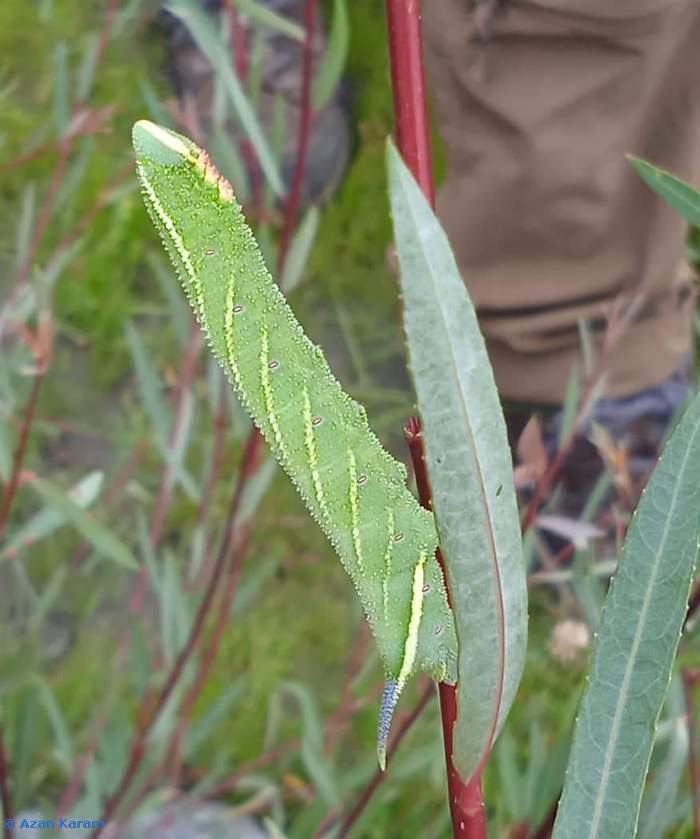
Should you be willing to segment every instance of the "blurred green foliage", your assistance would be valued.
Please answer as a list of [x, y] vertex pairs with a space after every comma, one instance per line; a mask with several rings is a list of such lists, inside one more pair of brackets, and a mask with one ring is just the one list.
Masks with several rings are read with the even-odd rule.
[[[170, 405], [181, 355], [172, 314], [148, 257], [160, 248], [136, 190], [129, 140], [132, 121], [147, 114], [141, 86], [146, 81], [162, 101], [170, 97], [163, 33], [140, 19], [159, 4], [127, 2], [122, 7], [137, 10], [107, 47], [90, 95], [90, 108], [113, 108], [97, 135], [79, 140], [34, 267], [39, 268], [110, 184], [119, 191], [79, 232], [77, 251], [57, 280], [53, 298], [58, 337], [56, 355], [43, 388], [25, 467], [69, 487], [89, 469], [105, 470], [107, 485], [127, 462], [134, 447], [152, 432], [123, 331], [127, 321], [136, 324]], [[43, 673], [78, 755], [94, 734], [87, 726], [104, 706], [112, 719], [92, 768], [110, 779], [122, 766], [135, 711], [146, 687], [162, 681], [157, 640], [163, 602], [149, 600], [144, 627], [134, 633], [125, 679], [115, 680], [116, 638], [136, 623], [127, 606], [133, 581], [120, 567], [94, 559], [72, 564], [81, 538], [68, 527], [20, 554], [5, 578], [0, 613], [7, 640], [0, 652], [0, 720], [7, 729], [18, 806], [43, 805], [52, 813], [68, 773], [61, 761], [55, 724], [31, 679]], [[286, 739], [318, 735], [305, 696], [315, 701], [324, 720], [337, 710], [350, 653], [362, 621], [349, 581], [288, 482], [276, 475], [258, 509], [241, 585], [247, 596], [235, 609], [215, 664], [194, 711], [200, 723], [237, 678], [244, 677], [243, 691], [190, 757], [195, 767], [224, 777]], [[384, 170], [384, 141], [393, 124], [384, 24], [377, 0], [349, 0], [351, 39], [343, 91], [351, 111], [354, 153], [339, 194], [323, 209], [319, 232], [305, 278], [291, 300], [311, 337], [323, 345], [341, 381], [367, 406], [371, 422], [397, 456], [405, 457], [401, 426], [413, 407], [405, 370], [396, 283], [386, 257], [391, 234]], [[107, 1], [7, 0], [0, 4], [0, 163], [55, 141], [67, 98], [74, 104], [82, 66], [102, 27]], [[535, 758], [556, 769], [556, 752], [567, 738], [583, 677], [584, 660], [567, 665], [554, 661], [548, 647], [552, 625], [575, 610], [569, 590], [561, 594], [542, 589], [534, 594], [526, 676], [507, 729], [515, 749], [489, 762], [484, 785], [494, 836], [502, 836], [529, 812], [528, 790], [547, 789]], [[447, 830], [443, 758], [436, 702], [432, 704], [407, 737], [378, 793], [357, 827], [356, 836], [443, 836]], [[370, 642], [362, 648], [364, 663], [349, 688], [355, 711], [327, 755], [343, 799], [350, 802], [375, 769], [374, 744], [380, 667]], [[330, 806], [308, 790], [320, 755], [293, 748], [257, 771], [276, 786], [289, 814], [289, 836], [309, 836]], [[54, 150], [0, 172], [0, 274], [14, 275], [20, 210], [28, 185], [35, 185], [35, 208], [45, 199], [58, 157]], [[135, 540], [134, 510], [153, 509], [163, 460], [152, 438], [138, 469], [128, 480], [122, 497], [107, 513], [98, 506], [95, 514], [123, 539]], [[193, 386], [195, 405], [186, 463], [196, 483], [201, 483], [212, 445], [211, 382], [202, 356]], [[223, 464], [209, 507], [215, 540], [225, 516], [247, 426], [233, 404]], [[158, 558], [189, 556], [196, 520], [196, 506], [178, 487]], [[50, 617], [28, 631], [24, 619], [53, 584]], [[36, 510], [37, 496], [22, 488], [13, 515], [19, 524]], [[67, 632], [64, 652], [47, 659], [45, 637]], [[17, 405], [24, 404], [29, 382], [19, 378]], [[279, 689], [284, 680], [303, 686], [301, 695]], [[66, 69], [67, 88], [58, 90], [56, 67]], [[439, 144], [434, 137], [438, 173], [444, 168]], [[402, 701], [402, 709], [411, 708], [413, 685]], [[238, 804], [246, 799], [245, 790], [229, 797]]]

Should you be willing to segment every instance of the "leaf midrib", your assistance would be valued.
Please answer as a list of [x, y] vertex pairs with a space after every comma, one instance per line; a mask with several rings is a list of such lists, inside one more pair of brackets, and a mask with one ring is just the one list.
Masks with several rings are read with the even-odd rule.
[[[497, 596], [499, 647], [499, 667], [497, 692], [488, 740], [476, 768], [483, 760], [484, 755], [488, 754], [498, 723], [505, 679], [505, 618], [503, 602], [502, 582], [498, 565], [495, 538], [490, 510], [484, 487], [484, 480], [470, 419], [468, 408], [464, 398], [459, 369], [450, 340], [447, 346], [450, 364], [458, 385], [459, 402], [470, 446], [477, 471], [479, 492], [486, 515], [488, 539], [491, 551], [490, 559], [494, 574]], [[436, 284], [432, 262], [426, 255], [425, 260], [441, 320], [447, 335], [451, 335]], [[420, 240], [420, 226], [414, 213], [410, 200], [406, 204], [415, 228]]]
[[641, 643], [642, 629], [646, 622], [646, 615], [649, 608], [660, 563], [660, 557], [669, 534], [672, 515], [695, 437], [699, 427], [697, 424], [687, 444], [678, 478], [672, 497], [661, 540], [654, 554], [653, 570], [645, 592], [642, 608], [640, 611], [631, 652], [628, 657], [614, 716], [605, 757], [605, 761], [595, 798], [595, 806], [588, 835], [589, 839], [596, 836], [602, 813], [604, 798], [599, 792], [608, 785], [612, 761], [619, 737], [623, 713], [639, 647]]

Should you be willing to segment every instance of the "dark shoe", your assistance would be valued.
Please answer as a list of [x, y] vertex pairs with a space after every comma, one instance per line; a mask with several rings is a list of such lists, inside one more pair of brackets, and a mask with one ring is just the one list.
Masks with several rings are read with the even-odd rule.
[[[284, 103], [285, 136], [280, 169], [284, 182], [288, 187], [295, 167], [301, 109], [300, 101], [302, 82], [302, 43], [281, 34], [260, 28], [240, 12], [239, 18], [250, 49], [256, 39], [261, 38], [263, 46], [260, 92], [257, 112], [264, 132], [271, 137], [276, 102], [281, 99]], [[329, 198], [338, 186], [348, 160], [350, 145], [347, 114], [338, 90], [330, 101], [313, 116], [302, 187], [302, 201], [312, 203]], [[193, 102], [199, 120], [205, 131], [211, 124], [214, 87], [212, 66], [196, 45], [184, 25], [170, 17], [170, 64], [177, 93], [181, 100]], [[258, 0], [263, 6], [303, 26], [303, 3], [298, 0]], [[318, 13], [313, 42], [314, 68], [318, 71], [324, 54], [326, 41], [323, 23]], [[216, 14], [220, 7], [220, 0], [202, 0], [209, 13]], [[240, 139], [239, 131], [233, 120], [226, 127], [234, 138]]]

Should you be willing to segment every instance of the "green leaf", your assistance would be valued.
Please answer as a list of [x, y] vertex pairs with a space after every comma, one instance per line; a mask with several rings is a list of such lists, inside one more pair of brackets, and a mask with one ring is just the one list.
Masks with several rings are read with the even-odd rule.
[[274, 11], [270, 8], [255, 0], [235, 0], [235, 5], [252, 20], [264, 27], [289, 37], [300, 42], [304, 42], [304, 29], [292, 20]]
[[26, 261], [30, 246], [34, 228], [35, 214], [35, 198], [36, 192], [34, 183], [29, 183], [24, 188], [22, 199], [22, 204], [17, 226], [15, 241], [16, 245], [15, 256], [15, 271], [19, 271], [21, 267]]
[[328, 807], [338, 806], [340, 802], [340, 796], [333, 766], [325, 756], [323, 750], [323, 729], [316, 702], [313, 696], [306, 686], [295, 682], [284, 682], [279, 690], [294, 698], [298, 704], [301, 714], [303, 725], [303, 731], [301, 751], [302, 759], [311, 779], [314, 783], [318, 792]]
[[70, 103], [68, 85], [68, 52], [67, 45], [63, 42], [57, 42], [54, 47], [52, 57], [53, 69], [52, 73], [53, 83], [53, 105], [55, 126], [58, 137], [62, 137], [66, 131], [70, 120]]
[[[657, 767], [653, 778], [646, 791], [641, 807], [639, 823], [638, 839], [655, 839], [669, 830], [674, 820], [674, 814], [679, 788], [686, 770], [689, 740], [685, 705], [680, 677], [675, 677], [669, 690], [669, 699], [673, 698], [671, 716], [667, 721], [670, 726], [670, 742], [663, 760]], [[660, 738], [657, 737], [657, 747]]]
[[283, 191], [282, 180], [274, 156], [264, 135], [257, 117], [232, 67], [231, 56], [228, 48], [221, 38], [209, 16], [190, 0], [171, 0], [165, 7], [186, 25], [197, 45], [220, 76], [231, 101], [232, 106], [255, 149], [260, 165], [276, 195], [281, 195]]
[[129, 568], [137, 568], [138, 566], [129, 549], [114, 533], [92, 517], [71, 498], [69, 494], [60, 489], [45, 479], [35, 478], [29, 485], [41, 496], [44, 501], [52, 507], [79, 531], [81, 535], [91, 543], [99, 554]]
[[700, 193], [668, 172], [635, 157], [629, 157], [631, 164], [647, 185], [661, 197], [688, 222], [693, 226], [700, 227]]
[[77, 73], [76, 84], [76, 98], [79, 103], [85, 102], [89, 96], [93, 88], [95, 77], [95, 73], [99, 59], [99, 53], [100, 37], [96, 32], [91, 32], [84, 37], [83, 58]]
[[700, 525], [700, 396], [696, 396], [674, 431], [631, 522], [616, 574], [608, 592], [587, 688], [576, 725], [573, 746], [554, 833], [556, 839], [633, 836], [636, 830], [643, 785], [652, 749], [656, 722], [665, 696], [684, 619], [697, 557]]
[[458, 716], [454, 731], [454, 762], [463, 779], [470, 777], [489, 750], [508, 713], [522, 675], [527, 637], [527, 597], [521, 537], [505, 425], [490, 364], [474, 311], [443, 229], [392, 143], [387, 150], [391, 202], [400, 267], [405, 326], [412, 374], [425, 431], [426, 457], [439, 536], [447, 567], [459, 641], [458, 678]]
[[[184, 349], [189, 344], [192, 320], [190, 311], [178, 290], [171, 270], [160, 257], [153, 252], [148, 252], [147, 261], [159, 286], [161, 292], [167, 303], [171, 323], [179, 344]], [[141, 344], [139, 351], [135, 348], [139, 345], [138, 338], [134, 341], [135, 330], [131, 329], [131, 334], [128, 339], [132, 350], [132, 356], [146, 354]], [[160, 389], [157, 376], [155, 381], [156, 389], [155, 393], [159, 395]]]
[[49, 683], [39, 674], [35, 674], [33, 678], [34, 688], [39, 699], [44, 708], [54, 733], [56, 755], [65, 771], [70, 772], [74, 762], [74, 755], [72, 741], [66, 722], [53, 690]]
[[287, 295], [297, 287], [303, 276], [316, 236], [321, 217], [317, 207], [309, 207], [296, 232], [291, 244], [280, 283], [280, 288]]
[[334, 10], [332, 26], [325, 53], [319, 70], [313, 84], [312, 101], [314, 110], [318, 111], [330, 100], [341, 78], [346, 62], [350, 35], [347, 9], [345, 0], [334, 0]]
[[163, 397], [161, 380], [147, 352], [140, 335], [131, 324], [127, 323], [124, 328], [127, 347], [131, 355], [144, 408], [151, 422], [155, 440], [162, 458], [169, 468], [172, 476], [181, 486], [191, 500], [197, 501], [200, 494], [199, 487], [184, 466], [184, 456], [191, 429], [192, 413], [191, 399], [186, 403], [178, 430], [177, 439], [171, 442], [170, 435], [174, 420], [172, 414]]
[[161, 381], [149, 357], [140, 335], [131, 323], [126, 323], [124, 327], [125, 340], [133, 362], [142, 401], [146, 412], [152, 424], [154, 433], [163, 445], [167, 445], [167, 436], [172, 423], [172, 415], [163, 398]]
[[[22, 547], [29, 546], [46, 537], [65, 524], [67, 518], [54, 506], [49, 506], [29, 518], [19, 530], [15, 532], [0, 554], [0, 562], [9, 558], [13, 558]], [[83, 478], [69, 490], [69, 498], [83, 509], [89, 507], [98, 497], [102, 487], [104, 476], [102, 472], [93, 471]]]
[[238, 701], [244, 693], [246, 686], [246, 676], [235, 679], [226, 689], [224, 689], [213, 704], [209, 706], [205, 714], [190, 724], [187, 730], [185, 740], [185, 755], [190, 759], [197, 750], [212, 734], [217, 725], [230, 714], [232, 708]]

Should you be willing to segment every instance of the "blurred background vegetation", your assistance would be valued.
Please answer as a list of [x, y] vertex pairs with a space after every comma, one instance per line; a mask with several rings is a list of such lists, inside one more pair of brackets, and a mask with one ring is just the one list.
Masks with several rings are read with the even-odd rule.
[[[15, 808], [52, 817], [60, 807], [80, 818], [98, 818], [125, 771], [131, 744], [189, 633], [220, 541], [249, 426], [212, 360], [202, 349], [137, 191], [130, 145], [130, 127], [138, 117], [162, 118], [174, 97], [157, 3], [144, 1], [6, 0], [0, 6], [0, 265], [4, 310], [0, 338], [0, 468], [6, 494], [23, 428], [31, 425], [0, 548], [1, 591], [0, 712]], [[350, 806], [375, 772], [374, 738], [382, 672], [349, 581], [289, 483], [264, 457], [245, 495], [239, 526], [251, 530], [229, 619], [184, 735], [177, 741], [178, 720], [216, 628], [216, 603], [178, 685], [149, 735], [147, 753], [118, 812], [134, 835], [161, 835], [134, 822], [174, 801], [184, 811], [206, 800], [226, 803], [228, 817], [251, 816], [273, 834], [308, 838], [326, 816]], [[323, 207], [311, 253], [290, 301], [311, 338], [322, 345], [345, 388], [367, 406], [371, 424], [396, 457], [406, 460], [401, 427], [413, 408], [404, 362], [396, 283], [386, 260], [391, 228], [382, 159], [392, 117], [384, 19], [377, 0], [348, 1], [348, 46], [340, 93], [349, 111], [353, 154], [338, 193]], [[553, 646], [552, 628], [571, 618], [593, 633], [614, 553], [596, 557], [586, 544], [576, 552], [573, 566], [532, 587], [530, 646], [525, 679], [505, 733], [487, 770], [485, 787], [493, 836], [533, 836], [560, 791], [568, 742], [587, 652]], [[433, 700], [410, 731], [373, 799], [354, 828], [355, 836], [442, 836], [449, 831], [438, 707]], [[685, 713], [675, 685], [654, 761], [680, 767], [686, 755], [672, 722]], [[691, 835], [688, 795], [679, 768], [661, 820], [676, 836]], [[280, 220], [252, 218], [272, 257]], [[409, 711], [423, 686], [413, 685], [401, 701]], [[323, 3], [329, 27], [340, 4]], [[533, 567], [539, 546], [535, 535], [527, 543]], [[31, 424], [26, 416], [38, 387]], [[127, 567], [134, 558], [145, 573]]]

